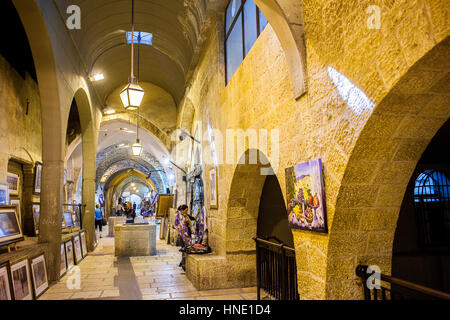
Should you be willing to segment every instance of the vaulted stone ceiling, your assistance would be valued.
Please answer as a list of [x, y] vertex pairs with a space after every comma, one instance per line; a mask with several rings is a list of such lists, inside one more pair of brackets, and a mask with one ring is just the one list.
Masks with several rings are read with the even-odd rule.
[[[140, 81], [152, 83], [162, 88], [171, 94], [176, 104], [180, 102], [185, 90], [185, 83], [197, 45], [206, 13], [206, 0], [135, 0], [135, 30], [153, 33], [153, 46], [141, 45], [141, 56]], [[56, 0], [61, 10], [71, 5], [77, 5], [81, 8], [82, 20], [81, 30], [72, 30], [71, 33], [84, 60], [93, 73], [101, 73], [105, 74], [105, 80], [94, 83], [101, 97], [106, 101], [107, 97], [117, 88], [127, 83], [130, 72], [130, 45], [126, 45], [126, 32], [131, 30], [131, 0]]]

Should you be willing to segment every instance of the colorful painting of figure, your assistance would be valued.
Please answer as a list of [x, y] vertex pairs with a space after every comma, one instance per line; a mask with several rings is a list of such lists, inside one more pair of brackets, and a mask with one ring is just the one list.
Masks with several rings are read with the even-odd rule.
[[323, 180], [323, 172], [321, 159], [317, 159], [312, 161], [300, 164], [290, 168], [286, 169], [287, 207], [289, 224], [290, 228], [305, 230], [324, 233], [328, 233], [326, 211], [325, 192]]

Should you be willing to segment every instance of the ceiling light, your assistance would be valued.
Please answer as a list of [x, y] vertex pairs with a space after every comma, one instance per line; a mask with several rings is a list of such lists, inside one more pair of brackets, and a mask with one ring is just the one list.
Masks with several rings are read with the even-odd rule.
[[104, 80], [104, 75], [102, 74], [96, 74], [91, 76], [90, 75], [89, 80], [93, 82], [98, 81]]
[[140, 145], [140, 141], [141, 140], [137, 139], [135, 144], [133, 144], [131, 148], [132, 150], [133, 155], [136, 156], [140, 156], [142, 152], [143, 148], [141, 144]]
[[104, 110], [104, 114], [107, 115], [111, 115], [116, 113], [116, 112], [115, 110], [111, 108], [108, 108]]
[[131, 111], [139, 109], [143, 99], [145, 92], [145, 90], [137, 84], [137, 79], [134, 75], [134, 0], [132, 0], [132, 22], [131, 57], [131, 74], [128, 85], [120, 92], [120, 97], [124, 106], [127, 111]]

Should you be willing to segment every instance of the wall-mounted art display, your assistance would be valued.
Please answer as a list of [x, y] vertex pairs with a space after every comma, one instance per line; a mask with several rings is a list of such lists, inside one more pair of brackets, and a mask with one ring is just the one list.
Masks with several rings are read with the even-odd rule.
[[38, 203], [33, 203], [32, 206], [33, 219], [34, 225], [35, 235], [39, 235], [39, 230], [40, 212], [40, 204]]
[[67, 262], [67, 270], [69, 271], [74, 265], [74, 257], [73, 244], [72, 240], [70, 240], [65, 242], [65, 246]]
[[80, 236], [82, 248], [82, 252], [83, 258], [87, 256], [88, 252], [87, 248], [86, 233], [87, 232], [83, 231], [81, 233], [80, 231]]
[[10, 276], [9, 263], [10, 262], [5, 262], [7, 263], [0, 264], [0, 301], [11, 300], [13, 300], [12, 284]]
[[21, 203], [20, 199], [11, 199], [10, 202], [11, 206], [17, 207], [16, 208], [17, 214], [19, 218], [19, 222], [21, 226], [23, 226], [22, 222], [21, 207]]
[[81, 244], [81, 242], [79, 234], [77, 234], [73, 236], [73, 240], [75, 257], [75, 263], [78, 264], [80, 263], [83, 258]]
[[6, 183], [0, 183], [0, 205], [9, 205], [9, 185]]
[[20, 192], [20, 178], [19, 174], [11, 172], [8, 172], [7, 175], [7, 181], [9, 188], [9, 192], [10, 196], [19, 196]]
[[38, 195], [41, 193], [41, 189], [42, 171], [42, 163], [38, 162], [36, 162], [35, 168], [35, 172], [34, 189], [34, 193]]
[[214, 168], [210, 170], [210, 208], [213, 209], [217, 209], [218, 207], [218, 183], [217, 172], [217, 168]]
[[67, 263], [65, 247], [64, 243], [61, 244], [61, 249], [60, 266], [60, 275], [61, 277], [66, 274], [67, 270]]
[[64, 212], [64, 216], [65, 226], [68, 228], [74, 227], [74, 223], [73, 219], [72, 212]]
[[0, 245], [7, 245], [16, 242], [21, 241], [24, 239], [22, 231], [16, 209], [14, 206], [0, 206]]
[[286, 169], [287, 206], [289, 226], [292, 228], [324, 233], [328, 232], [323, 174], [322, 163], [321, 158], [313, 161], [308, 162]]
[[43, 253], [34, 258], [30, 259], [31, 271], [32, 278], [33, 282], [34, 295], [36, 299], [44, 293], [49, 287], [46, 267], [45, 256]]
[[32, 300], [33, 298], [31, 286], [29, 264], [28, 260], [29, 259], [25, 258], [21, 260], [12, 264], [10, 269], [14, 295], [15, 300]]

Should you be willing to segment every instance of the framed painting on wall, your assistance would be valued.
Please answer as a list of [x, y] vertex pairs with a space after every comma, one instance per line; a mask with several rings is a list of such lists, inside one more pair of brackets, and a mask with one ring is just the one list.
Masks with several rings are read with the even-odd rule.
[[73, 236], [73, 240], [75, 257], [75, 263], [78, 265], [83, 259], [81, 244], [81, 242], [79, 234], [77, 234]]
[[11, 206], [15, 206], [17, 211], [17, 214], [19, 218], [19, 222], [21, 226], [23, 226], [22, 222], [21, 209], [21, 204], [20, 199], [11, 199], [10, 202]]
[[11, 265], [10, 272], [11, 270], [11, 277], [12, 281], [15, 300], [32, 300], [33, 298], [31, 286], [29, 265], [28, 258], [23, 259], [18, 261]]
[[9, 262], [4, 263], [0, 264], [0, 301], [11, 300], [13, 300], [12, 281], [11, 283], [10, 273], [10, 269]]
[[328, 233], [324, 183], [323, 180], [323, 169], [321, 159], [317, 159], [286, 169], [287, 206], [289, 226], [291, 228], [311, 231], [324, 233]]
[[34, 258], [30, 259], [31, 271], [32, 279], [33, 283], [34, 295], [36, 299], [44, 293], [49, 287], [46, 268], [45, 255], [42, 253]]
[[40, 204], [38, 203], [33, 203], [32, 206], [33, 219], [34, 225], [35, 235], [39, 235], [39, 230], [40, 212]]
[[21, 226], [19, 220], [17, 213], [16, 207], [12, 206], [0, 206], [0, 245], [6, 245], [21, 241], [24, 239]]
[[83, 231], [81, 232], [80, 233], [81, 245], [83, 258], [87, 256], [88, 252], [87, 248], [86, 233], [87, 232]]
[[61, 247], [60, 268], [60, 277], [61, 277], [66, 274], [67, 270], [67, 263], [65, 247], [64, 243], [61, 243]]
[[68, 228], [74, 227], [74, 223], [73, 219], [72, 212], [64, 212], [63, 214], [64, 216], [65, 226]]
[[9, 205], [9, 185], [6, 183], [0, 183], [0, 205]]
[[20, 178], [19, 174], [11, 172], [8, 172], [7, 175], [7, 181], [9, 188], [9, 192], [10, 196], [19, 196], [20, 192]]
[[35, 172], [34, 189], [34, 194], [39, 195], [40, 195], [41, 191], [42, 170], [42, 163], [40, 162], [36, 162], [35, 168]]
[[66, 256], [67, 260], [67, 270], [69, 271], [74, 265], [74, 259], [73, 244], [72, 240], [68, 240], [70, 241], [66, 241], [64, 245], [65, 245]]
[[210, 208], [213, 209], [218, 209], [218, 183], [217, 172], [217, 168], [214, 168], [210, 170]]

